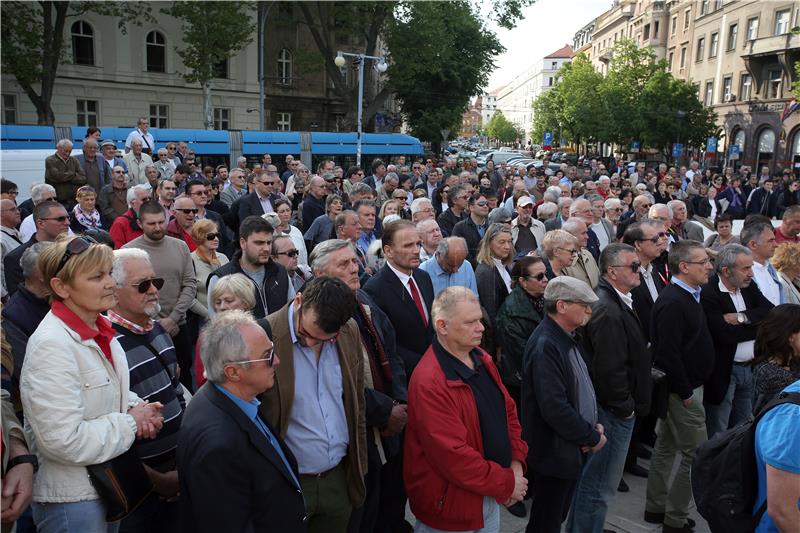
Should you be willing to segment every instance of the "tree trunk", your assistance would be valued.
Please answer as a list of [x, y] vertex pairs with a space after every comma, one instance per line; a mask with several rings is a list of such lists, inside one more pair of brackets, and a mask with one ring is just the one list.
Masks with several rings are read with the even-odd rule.
[[202, 82], [203, 98], [203, 112], [205, 129], [210, 130], [214, 130], [213, 112], [211, 102], [211, 80], [207, 80]]

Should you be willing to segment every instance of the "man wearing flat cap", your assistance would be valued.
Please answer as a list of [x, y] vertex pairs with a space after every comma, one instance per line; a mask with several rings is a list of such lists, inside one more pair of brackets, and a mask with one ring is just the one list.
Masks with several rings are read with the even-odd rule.
[[602, 425], [597, 423], [597, 407], [595, 394], [579, 343], [574, 336], [575, 330], [587, 323], [592, 313], [591, 305], [599, 299], [586, 282], [565, 276], [559, 276], [549, 282], [544, 294], [544, 309], [546, 316], [530, 337], [525, 350], [523, 364], [522, 391], [523, 435], [529, 446], [528, 463], [533, 489], [533, 505], [526, 533], [558, 533], [568, 513], [575, 488], [589, 454], [600, 450], [606, 443]]

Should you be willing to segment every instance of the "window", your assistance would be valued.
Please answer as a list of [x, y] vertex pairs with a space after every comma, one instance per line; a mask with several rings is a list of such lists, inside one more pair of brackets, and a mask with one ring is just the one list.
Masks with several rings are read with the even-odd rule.
[[787, 9], [776, 12], [775, 18], [775, 22], [774, 35], [779, 35], [783, 34], [788, 33], [789, 29], [790, 10]]
[[86, 22], [81, 20], [72, 24], [71, 30], [71, 34], [73, 58], [73, 63], [83, 65], [94, 65], [94, 33], [92, 27]]
[[17, 122], [16, 95], [3, 94], [3, 124], [16, 124]]
[[704, 15], [708, 13], [709, 4], [709, 0], [701, 0], [700, 7], [700, 16]]
[[746, 135], [744, 130], [739, 130], [734, 136], [734, 143], [732, 144], [738, 145], [740, 149], [740, 153], [744, 153], [745, 141]]
[[654, 39], [658, 38], [659, 26], [659, 21], [655, 21], [654, 23], [653, 36]]
[[769, 70], [768, 75], [767, 98], [781, 98], [781, 86], [782, 76], [780, 70]]
[[292, 82], [292, 55], [290, 51], [284, 48], [279, 51], [277, 63], [278, 73], [278, 83], [285, 85], [290, 85]]
[[722, 98], [722, 102], [727, 102], [731, 101], [732, 91], [732, 77], [728, 76], [724, 78], [723, 77]]
[[715, 10], [718, 10], [722, 8], [723, 6], [724, 0], [715, 0], [714, 7]]
[[153, 128], [168, 128], [168, 106], [163, 104], [151, 104], [149, 107], [149, 125]]
[[213, 112], [214, 116], [214, 130], [226, 130], [230, 129], [230, 118], [231, 110], [228, 108], [214, 108]]
[[687, 51], [686, 47], [682, 47], [681, 49], [680, 66], [681, 69], [684, 69], [686, 64], [686, 51]]
[[551, 70], [558, 70], [558, 62], [556, 61], [552, 61], [551, 64]]
[[747, 35], [746, 39], [749, 41], [754, 40], [758, 37], [758, 31], [759, 19], [756, 17], [748, 19], [747, 24]]
[[166, 41], [164, 35], [157, 31], [150, 31], [146, 37], [146, 70], [150, 72], [166, 72]]
[[688, 30], [690, 22], [690, 15], [691, 9], [687, 9], [684, 13], [684, 21], [683, 30], [684, 32]]
[[99, 109], [98, 101], [94, 100], [84, 100], [80, 99], [76, 101], [77, 107], [77, 125], [84, 127], [97, 126], [99, 122], [98, 117], [98, 107]]
[[277, 112], [277, 129], [280, 131], [291, 131], [291, 119], [292, 115], [288, 112]]
[[740, 100], [750, 100], [752, 96], [752, 76], [749, 74], [742, 74], [740, 84]]
[[214, 67], [213, 76], [216, 78], [228, 78], [228, 60], [227, 58], [217, 63]]
[[768, 128], [761, 132], [758, 139], [758, 153], [773, 153], [775, 145], [775, 132]]
[[713, 58], [717, 56], [718, 52], [719, 40], [719, 34], [720, 33], [716, 32], [711, 34], [710, 38], [709, 49], [709, 58]]
[[729, 29], [727, 43], [727, 51], [735, 50], [738, 33], [738, 24], [730, 24]]
[[705, 39], [706, 38], [702, 37], [697, 40], [696, 61], [698, 62], [702, 61], [704, 56], [705, 43]]
[[553, 86], [553, 78], [551, 75], [548, 79], [548, 86], [551, 87]]
[[650, 34], [650, 24], [646, 24], [644, 27], [643, 34], [643, 39], [645, 40], [649, 40]]
[[676, 35], [678, 16], [677, 18], [677, 15], [672, 17], [671, 22], [671, 26], [670, 33], [672, 36]]
[[707, 106], [711, 106], [713, 103], [713, 81], [708, 81], [710, 82], [706, 82], [705, 89], [705, 93], [704, 104]]
[[670, 51], [668, 55], [668, 66], [669, 70], [672, 70], [673, 66], [674, 52], [672, 51]]

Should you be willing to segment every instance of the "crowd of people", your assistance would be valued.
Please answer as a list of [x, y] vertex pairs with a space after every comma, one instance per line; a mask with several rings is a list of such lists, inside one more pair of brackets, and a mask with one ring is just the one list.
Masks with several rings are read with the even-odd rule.
[[[13, 175], [2, 181], [3, 522], [22, 532], [276, 531], [341, 533], [469, 531], [498, 532], [502, 507], [520, 518], [530, 513], [527, 532], [602, 532], [615, 492], [629, 490], [622, 473], [648, 478], [643, 519], [671, 532], [692, 532], [690, 470], [695, 451], [707, 439], [749, 419], [783, 390], [800, 389], [800, 184], [791, 173], [710, 172], [695, 162], [684, 168], [592, 160], [581, 168], [480, 166], [469, 158], [373, 160], [367, 168], [338, 166], [326, 158], [312, 171], [292, 155], [204, 168], [185, 142], [156, 147], [143, 119], [128, 138], [124, 156], [95, 129], [88, 131], [81, 156], [71, 157], [72, 143], [63, 139], [44, 164], [44, 183], [33, 185], [30, 200], [18, 204]], [[800, 519], [800, 407], [787, 404], [773, 410], [759, 423], [759, 503], [769, 502], [757, 531], [795, 531]], [[109, 521], [112, 503], [93, 474], [95, 465], [122, 463], [150, 480], [121, 521]], [[405, 520], [407, 503], [417, 521], [413, 527]], [[650, 458], [650, 471], [636, 461]]]

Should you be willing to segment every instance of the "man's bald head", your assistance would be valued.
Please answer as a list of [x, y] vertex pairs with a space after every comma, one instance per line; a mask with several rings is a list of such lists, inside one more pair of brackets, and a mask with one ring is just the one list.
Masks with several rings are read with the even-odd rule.
[[450, 237], [441, 240], [437, 248], [436, 255], [437, 261], [444, 271], [450, 273], [456, 273], [461, 267], [468, 254], [468, 249], [466, 241], [460, 237]]

